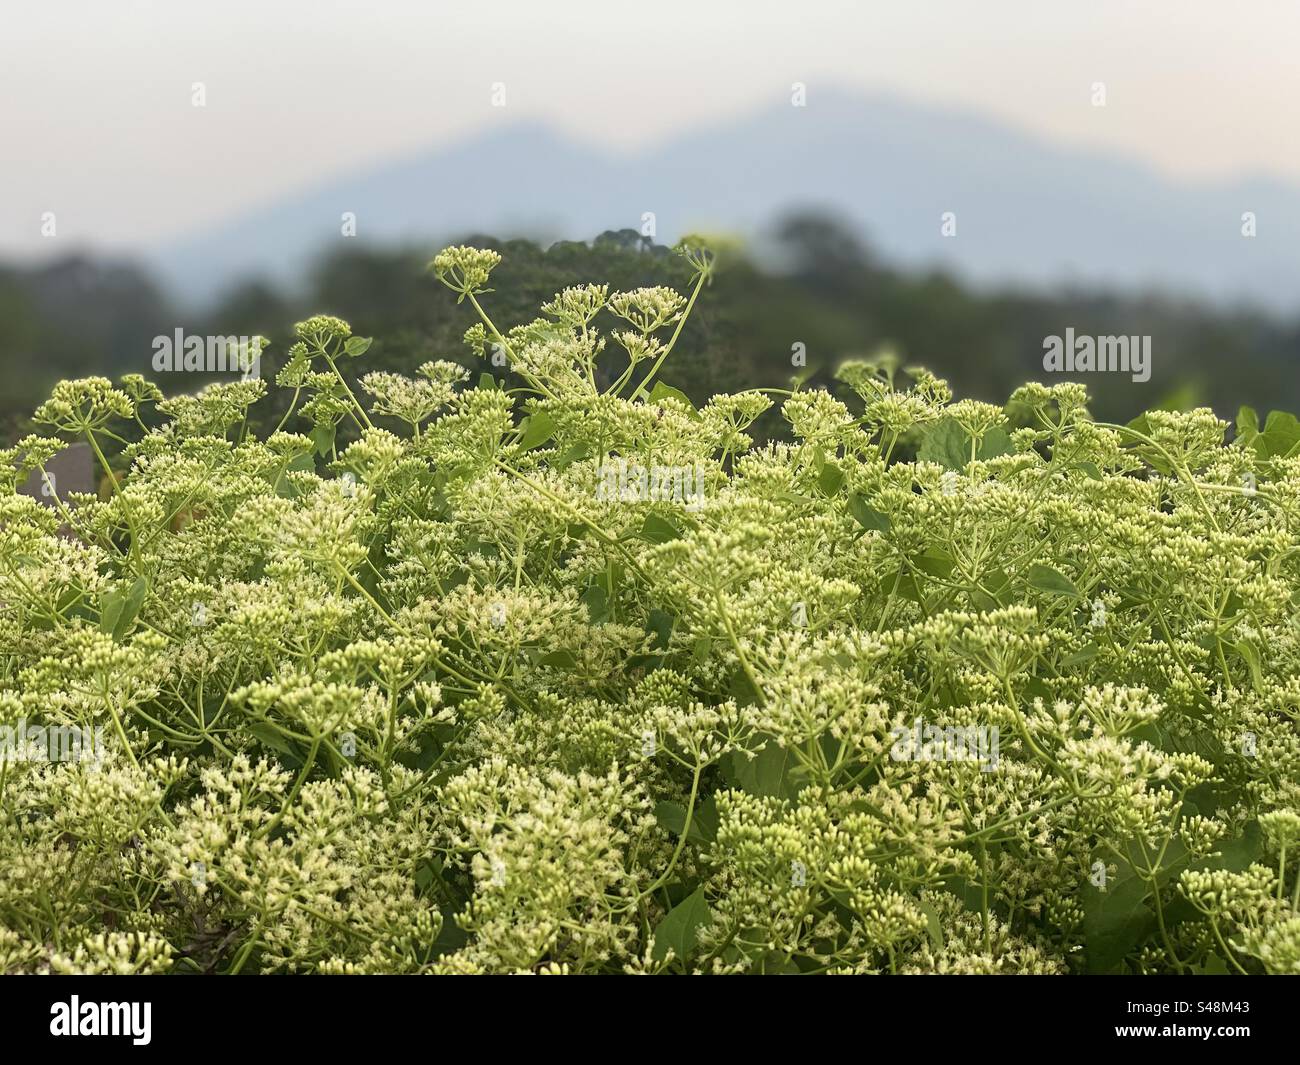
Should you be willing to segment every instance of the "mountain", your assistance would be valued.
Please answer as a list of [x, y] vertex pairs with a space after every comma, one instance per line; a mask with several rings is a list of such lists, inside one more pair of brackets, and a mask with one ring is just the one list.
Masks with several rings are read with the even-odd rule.
[[[342, 213], [356, 214], [358, 240], [439, 242], [473, 233], [585, 240], [606, 229], [640, 228], [643, 212], [654, 212], [660, 242], [697, 228], [726, 229], [757, 238], [786, 209], [825, 208], [861, 230], [881, 256], [901, 265], [943, 267], [974, 283], [1162, 289], [1225, 302], [1245, 301], [1287, 313], [1300, 307], [1300, 188], [1267, 179], [1211, 183], [1177, 182], [1131, 159], [1051, 145], [999, 122], [889, 97], [811, 92], [806, 107], [780, 106], [676, 138], [636, 156], [602, 153], [535, 124], [510, 125], [456, 144], [335, 178], [162, 249], [151, 262], [182, 297], [202, 302], [249, 273], [287, 282], [298, 277], [312, 254], [339, 239]], [[1255, 213], [1258, 236], [1242, 237], [1242, 214]], [[956, 214], [956, 236], [941, 234], [943, 212]]]

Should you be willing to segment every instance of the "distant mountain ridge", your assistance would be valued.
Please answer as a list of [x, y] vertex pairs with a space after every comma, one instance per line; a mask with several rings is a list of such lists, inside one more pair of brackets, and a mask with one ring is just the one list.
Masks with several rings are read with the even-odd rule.
[[[830, 210], [860, 230], [883, 257], [902, 266], [942, 266], [975, 283], [1053, 286], [1068, 283], [1109, 288], [1154, 287], [1220, 301], [1247, 301], [1282, 313], [1300, 310], [1300, 188], [1269, 179], [1203, 184], [1180, 183], [1124, 158], [1054, 146], [992, 120], [881, 96], [810, 92], [807, 107], [778, 106], [676, 138], [636, 157], [602, 153], [535, 123], [517, 123], [453, 144], [343, 175], [165, 247], [148, 260], [177, 295], [203, 302], [249, 274], [291, 283], [312, 255], [341, 237], [342, 213], [355, 213], [359, 241], [440, 241], [475, 232], [585, 240], [606, 229], [640, 228], [643, 212], [654, 212], [660, 242], [695, 228], [725, 229], [756, 238], [784, 211], [811, 208]], [[1257, 236], [1242, 236], [1242, 214], [1255, 213]], [[940, 232], [945, 211], [956, 214], [956, 236]]]

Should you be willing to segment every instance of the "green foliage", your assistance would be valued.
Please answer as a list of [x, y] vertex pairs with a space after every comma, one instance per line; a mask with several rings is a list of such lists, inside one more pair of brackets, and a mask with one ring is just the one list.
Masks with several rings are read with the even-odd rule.
[[[1300, 972], [1300, 632], [1293, 607], [1300, 594], [1300, 465], [1285, 417], [1243, 414], [1233, 443], [1212, 411], [1151, 411], [1129, 427], [1093, 420], [1081, 385], [1025, 386], [1004, 406], [953, 397], [944, 380], [885, 355], [840, 369], [845, 398], [802, 386], [695, 397], [673, 383], [688, 319], [720, 264], [694, 240], [680, 248], [684, 285], [570, 285], [524, 322], [497, 319], [490, 297], [500, 257], [465, 245], [439, 254], [431, 272], [478, 316], [463, 365], [443, 360], [349, 373], [382, 351], [333, 315], [299, 321], [272, 391], [259, 379], [166, 399], [140, 379], [64, 381], [36, 414], [43, 431], [0, 454], [0, 713], [0, 815], [0, 968], [6, 971], [820, 973]], [[71, 439], [86, 440], [106, 473], [103, 493], [40, 503], [15, 489]], [[19, 724], [102, 734], [92, 757], [44, 758]], [[755, 421], [772, 411], [788, 428], [783, 440], [754, 445]], [[255, 432], [263, 404], [275, 407], [275, 426]]]
[[[1041, 363], [1043, 337], [1072, 321], [1082, 335], [1151, 335], [1158, 338], [1151, 382], [1136, 390], [1124, 375], [1089, 374], [1093, 413], [1120, 421], [1145, 405], [1187, 410], [1204, 403], [1223, 414], [1247, 402], [1300, 410], [1300, 378], [1284, 371], [1297, 359], [1297, 323], [1148, 294], [1127, 296], [1072, 290], [1061, 294], [975, 291], [948, 277], [883, 266], [844, 225], [802, 213], [781, 219], [762, 259], [747, 259], [743, 249], [728, 249], [675, 349], [670, 383], [699, 405], [737, 383], [784, 385], [790, 377], [834, 388], [829, 375], [839, 360], [888, 349], [941, 373], [960, 395], [999, 402]], [[0, 269], [0, 447], [31, 430], [24, 419], [57, 379], [148, 371], [155, 336], [170, 336], [181, 322], [194, 334], [267, 334], [275, 342], [263, 364], [278, 372], [291, 341], [278, 329], [324, 307], [377, 340], [362, 360], [344, 359], [339, 367], [354, 389], [358, 370], [404, 374], [431, 357], [449, 357], [475, 315], [472, 305], [452, 289], [430, 296], [424, 247], [376, 247], [343, 240], [336, 251], [314, 262], [308, 276], [282, 288], [250, 277], [205, 311], [170, 305], [150, 279], [128, 265], [72, 257], [40, 267]], [[623, 291], [663, 284], [685, 293], [695, 265], [625, 229], [587, 242], [564, 241], [551, 245], [467, 235], [467, 242], [504, 256], [491, 273], [493, 314], [506, 322], [527, 321], [554, 293], [596, 277]], [[290, 397], [273, 391], [252, 410], [250, 428], [265, 436], [279, 425]], [[759, 441], [780, 434], [779, 416], [772, 414], [755, 427]], [[615, 378], [621, 370], [616, 349], [600, 361]], [[793, 342], [805, 345], [807, 366], [792, 365]], [[355, 435], [346, 423], [339, 430], [349, 440]]]

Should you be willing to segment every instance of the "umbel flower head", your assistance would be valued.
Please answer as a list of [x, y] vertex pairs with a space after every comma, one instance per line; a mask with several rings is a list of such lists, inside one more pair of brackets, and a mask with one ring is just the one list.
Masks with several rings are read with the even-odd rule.
[[494, 251], [463, 246], [445, 248], [430, 262], [430, 267], [439, 281], [459, 294], [458, 303], [468, 296], [483, 294], [489, 291], [486, 287], [490, 274], [501, 261], [501, 256]]
[[122, 419], [130, 417], [134, 411], [134, 404], [127, 393], [113, 387], [111, 380], [99, 376], [77, 380], [59, 382], [48, 399], [36, 411], [32, 418], [38, 423], [48, 425], [57, 430], [74, 434], [103, 428], [115, 418]]

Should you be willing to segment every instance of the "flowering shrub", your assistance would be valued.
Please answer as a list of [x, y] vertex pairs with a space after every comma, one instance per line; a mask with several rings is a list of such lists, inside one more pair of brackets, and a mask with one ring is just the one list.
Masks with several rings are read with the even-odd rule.
[[[484, 306], [496, 253], [450, 247], [432, 268], [480, 317], [466, 339], [477, 355], [504, 354], [512, 376], [478, 381], [454, 362], [429, 361], [413, 376], [342, 373], [370, 344], [330, 316], [303, 321], [276, 384], [294, 400], [278, 432], [257, 440], [245, 421], [268, 384], [247, 379], [168, 399], [142, 378], [64, 382], [36, 414], [51, 435], [23, 439], [0, 460], [0, 741], [0, 970], [68, 972], [893, 972], [897, 973], [1300, 972], [1300, 634], [1293, 609], [1300, 583], [1300, 423], [1243, 411], [1233, 443], [1211, 411], [1148, 413], [1128, 427], [1091, 421], [1081, 385], [1025, 386], [1003, 407], [953, 397], [931, 373], [858, 360], [840, 371], [859, 405], [814, 390], [749, 389], [694, 406], [658, 376], [714, 267], [710, 253], [686, 242], [692, 290], [569, 288], [543, 307], [543, 318], [501, 332]], [[103, 494], [39, 501], [15, 490], [73, 438], [87, 441], [106, 471]], [[101, 730], [94, 758], [37, 756], [44, 728]], [[776, 403], [790, 439], [757, 447], [746, 430]]]

